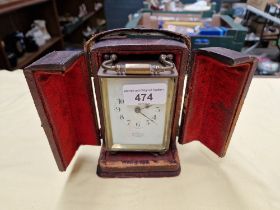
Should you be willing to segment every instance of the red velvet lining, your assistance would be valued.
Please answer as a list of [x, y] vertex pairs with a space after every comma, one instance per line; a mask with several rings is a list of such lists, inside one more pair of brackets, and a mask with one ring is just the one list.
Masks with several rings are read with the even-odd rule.
[[99, 138], [95, 122], [95, 118], [93, 113], [94, 107], [92, 106], [90, 88], [89, 80], [89, 76], [85, 62], [85, 58], [82, 56], [77, 60], [64, 72], [38, 71], [34, 72], [37, 85], [44, 104], [44, 108], [53, 131], [55, 143], [65, 167], [66, 168], [70, 162], [79, 146], [84, 144], [91, 145], [99, 145]]
[[233, 121], [236, 115], [238, 116], [237, 110], [250, 70], [250, 64], [244, 64], [233, 67], [224, 64], [212, 58], [202, 55], [197, 55], [195, 59], [195, 63], [188, 91], [186, 108], [185, 106], [185, 124], [182, 134], [181, 143], [187, 143], [197, 139], [214, 152], [220, 156], [223, 156], [229, 140], [230, 132], [232, 128]]

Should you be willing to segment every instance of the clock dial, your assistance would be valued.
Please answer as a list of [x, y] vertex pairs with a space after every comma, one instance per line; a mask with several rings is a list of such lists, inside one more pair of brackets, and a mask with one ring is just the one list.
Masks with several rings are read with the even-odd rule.
[[133, 112], [131, 117], [131, 110], [130, 108], [128, 113], [128, 107], [125, 106], [128, 106], [124, 104], [124, 100], [120, 98], [116, 98], [117, 103], [112, 108], [115, 113], [111, 115], [116, 115], [116, 113], [118, 113], [120, 122], [130, 127], [140, 128], [145, 126], [149, 126], [154, 123], [155, 124], [157, 124], [156, 119], [157, 121], [157, 114], [158, 116], [161, 109], [158, 105], [151, 105], [147, 104], [131, 106], [134, 108], [134, 112], [136, 113], [136, 117], [138, 114], [138, 118], [133, 117]]
[[[140, 103], [136, 105], [129, 105], [125, 103], [123, 91], [123, 86], [131, 84], [155, 84], [153, 83], [165, 84], [167, 86], [170, 79], [166, 78], [118, 78], [106, 78], [107, 82], [108, 109], [110, 118], [112, 144], [137, 145], [159, 145], [163, 144], [165, 133], [166, 111], [166, 103], [162, 104], [158, 104]], [[143, 100], [144, 95], [136, 94], [135, 100]], [[149, 101], [153, 96], [149, 94], [145, 96]]]

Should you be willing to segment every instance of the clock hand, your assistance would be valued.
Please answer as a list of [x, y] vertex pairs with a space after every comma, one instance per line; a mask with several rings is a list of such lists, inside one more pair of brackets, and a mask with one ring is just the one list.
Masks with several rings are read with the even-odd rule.
[[140, 109], [140, 110], [150, 108], [148, 107], [154, 106], [150, 104], [146, 104], [145, 107], [141, 108]]
[[135, 112], [140, 114], [147, 118], [148, 119], [155, 124], [156, 124], [156, 122], [147, 116], [143, 113], [141, 112], [141, 108], [140, 107], [136, 107], [135, 110]]
[[155, 124], [156, 124], [156, 122], [141, 112], [139, 112], [139, 113], [148, 119]]

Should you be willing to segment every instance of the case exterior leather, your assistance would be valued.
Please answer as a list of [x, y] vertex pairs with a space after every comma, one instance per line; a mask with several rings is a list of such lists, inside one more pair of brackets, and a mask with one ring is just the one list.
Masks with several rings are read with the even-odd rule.
[[[144, 55], [152, 57], [156, 55], [158, 56], [163, 53], [166, 54], [172, 54], [174, 57], [173, 63], [174, 61], [178, 74], [178, 80], [176, 89], [175, 108], [172, 126], [171, 141], [175, 141], [178, 134], [178, 123], [181, 112], [181, 108], [184, 83], [187, 67], [189, 63], [191, 51], [190, 38], [170, 31], [150, 29], [115, 29], [117, 30], [107, 31], [96, 35], [86, 44], [86, 48], [91, 73], [94, 78], [94, 84], [96, 88], [96, 97], [98, 105], [98, 109], [102, 111], [101, 100], [101, 96], [98, 88], [100, 85], [97, 73], [102, 62], [105, 54], [109, 54], [116, 53], [118, 56], [126, 59], [130, 56], [139, 56]], [[102, 115], [100, 115], [101, 129], [101, 136], [104, 132]]]
[[120, 153], [112, 154], [105, 149], [104, 145], [102, 146], [100, 156], [98, 162], [98, 166], [97, 173], [100, 177], [115, 178], [120, 178], [143, 177], [169, 177], [178, 176], [181, 170], [180, 165], [178, 153], [175, 141], [172, 141], [170, 147], [166, 153], [160, 155], [156, 155], [151, 153], [143, 152], [124, 152]]
[[225, 155], [229, 142], [237, 120], [252, 78], [256, 66], [256, 62], [255, 58], [231, 50], [220, 48], [205, 48], [194, 52], [194, 62], [191, 69], [190, 69], [183, 110], [182, 117], [181, 135], [179, 139], [180, 143], [184, 144], [194, 140], [198, 140], [215, 153], [221, 157]]
[[90, 78], [86, 63], [85, 57], [83, 53], [75, 51], [62, 51], [60, 52], [53, 52], [40, 59], [25, 69], [24, 73], [27, 81], [44, 129], [59, 169], [64, 172], [71, 161], [76, 151], [80, 145], [100, 145], [98, 128], [96, 118], [94, 101], [92, 95], [92, 90]]
[[[141, 59], [158, 59], [161, 54], [172, 54], [174, 63], [178, 72], [178, 78], [176, 90], [175, 104], [175, 108], [171, 130], [172, 130], [170, 142], [170, 146], [167, 152], [161, 155], [153, 155], [150, 153], [140, 152], [142, 153], [124, 152], [115, 154], [111, 154], [102, 147], [98, 163], [98, 168], [97, 175], [104, 177], [167, 177], [180, 175], [180, 165], [176, 145], [176, 139], [178, 132], [178, 123], [181, 112], [182, 96], [186, 70], [189, 61], [190, 51], [190, 41], [189, 37], [163, 30], [141, 29], [116, 29], [118, 30], [109, 31], [96, 35], [87, 43], [86, 48], [90, 68], [94, 79], [96, 97], [99, 107], [100, 113], [102, 113], [101, 99], [101, 95], [99, 91], [99, 79], [97, 73], [101, 64], [104, 60], [104, 56], [113, 53], [117, 54], [120, 60], [140, 58]], [[101, 130], [101, 134], [104, 139], [104, 121], [100, 114]]]

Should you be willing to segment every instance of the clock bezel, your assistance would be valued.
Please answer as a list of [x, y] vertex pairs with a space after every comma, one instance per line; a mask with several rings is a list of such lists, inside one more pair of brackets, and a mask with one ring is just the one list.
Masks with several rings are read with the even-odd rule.
[[[173, 118], [176, 94], [178, 75], [177, 71], [175, 66], [173, 72], [166, 72], [158, 74], [151, 74], [135, 75], [117, 74], [116, 72], [106, 71], [101, 67], [100, 68], [97, 75], [99, 80], [101, 97], [101, 103], [103, 119], [104, 129], [104, 136], [105, 146], [108, 151], [116, 152], [119, 151], [142, 152], [157, 152], [162, 153], [166, 152], [169, 148], [171, 136], [173, 122]], [[108, 94], [108, 78], [114, 78], [118, 79], [129, 78], [168, 78], [168, 95], [172, 96], [167, 98], [165, 116], [164, 135], [162, 144], [116, 144], [113, 143], [112, 131], [110, 119], [109, 105]]]

